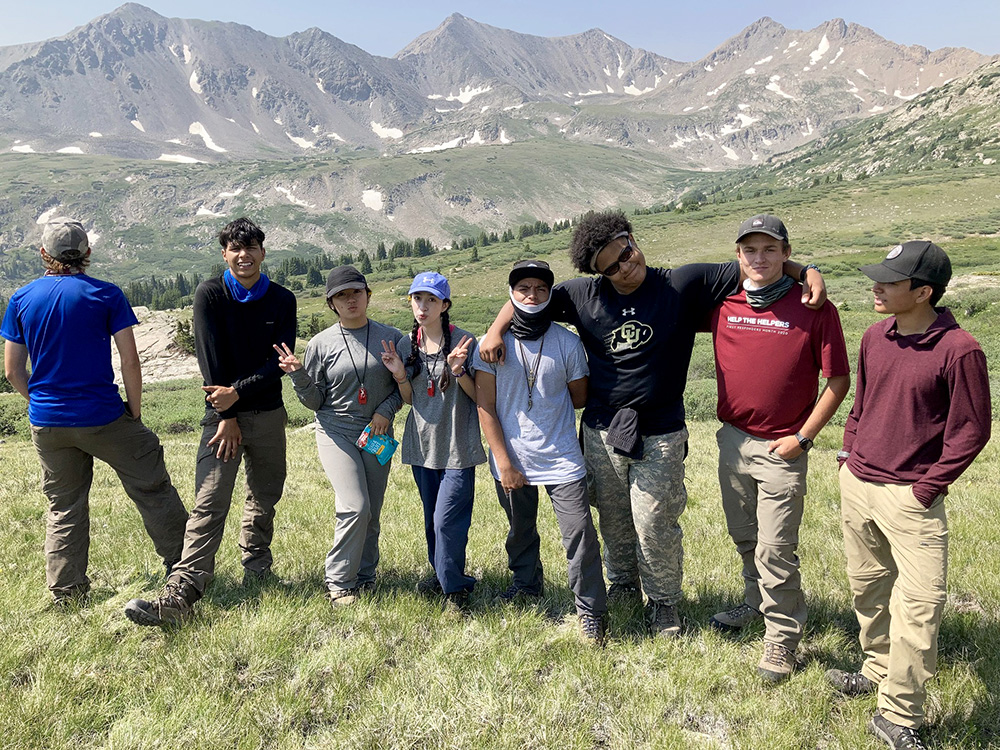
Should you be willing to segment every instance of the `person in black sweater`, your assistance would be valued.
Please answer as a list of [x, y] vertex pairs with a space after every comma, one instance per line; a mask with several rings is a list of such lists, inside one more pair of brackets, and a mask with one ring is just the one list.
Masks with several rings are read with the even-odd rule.
[[218, 236], [227, 270], [222, 276], [202, 282], [195, 292], [193, 325], [198, 362], [204, 379], [206, 410], [196, 463], [196, 499], [186, 527], [182, 558], [173, 568], [162, 595], [151, 601], [135, 599], [126, 604], [126, 616], [139, 625], [180, 624], [192, 613], [192, 604], [202, 597], [214, 574], [215, 557], [220, 545], [241, 459], [245, 460], [247, 492], [239, 544], [242, 551], [243, 585], [260, 584], [271, 575], [272, 556], [270, 549], [276, 504], [281, 496], [286, 473], [284, 428], [288, 418], [282, 402], [281, 375], [274, 344], [294, 344], [296, 335], [296, 299], [291, 292], [268, 279], [260, 270], [265, 255], [263, 231], [247, 218], [240, 218], [227, 225]]

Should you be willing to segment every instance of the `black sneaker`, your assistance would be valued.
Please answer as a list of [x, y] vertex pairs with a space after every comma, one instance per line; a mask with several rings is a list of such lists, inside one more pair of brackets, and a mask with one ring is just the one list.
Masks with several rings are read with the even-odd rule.
[[436, 597], [443, 596], [444, 592], [436, 573], [418, 582], [415, 587], [416, 592], [422, 596], [429, 597]]
[[270, 567], [262, 571], [256, 571], [248, 569], [244, 569], [242, 581], [243, 587], [262, 587], [268, 584], [275, 583], [279, 580]]
[[183, 624], [194, 613], [191, 601], [192, 592], [185, 583], [168, 582], [160, 596], [152, 600], [134, 599], [128, 602], [125, 607], [125, 614], [133, 623], [143, 626], [178, 625]]
[[465, 617], [471, 614], [470, 597], [469, 592], [465, 591], [458, 591], [449, 593], [444, 595], [443, 610], [446, 614], [450, 614]]
[[737, 632], [750, 625], [763, 619], [762, 613], [745, 603], [741, 603], [729, 610], [717, 613], [710, 618], [709, 623], [714, 629], [726, 632]]
[[497, 598], [501, 603], [528, 602], [538, 602], [543, 596], [542, 591], [532, 591], [524, 588], [517, 584], [511, 584], [507, 589], [499, 594]]
[[873, 734], [886, 742], [890, 748], [908, 750], [926, 750], [926, 746], [915, 729], [898, 725], [885, 718], [882, 714], [877, 712], [869, 722], [868, 728]]
[[604, 647], [607, 633], [607, 621], [606, 617], [598, 616], [591, 614], [579, 613], [578, 618], [581, 635], [588, 642], [596, 646]]
[[607, 594], [607, 600], [609, 605], [613, 604], [636, 605], [642, 604], [643, 598], [641, 587], [637, 585], [629, 584], [613, 583], [608, 587]]
[[848, 672], [832, 668], [825, 673], [827, 681], [840, 692], [846, 695], [855, 696], [870, 694], [877, 691], [877, 685], [860, 672]]

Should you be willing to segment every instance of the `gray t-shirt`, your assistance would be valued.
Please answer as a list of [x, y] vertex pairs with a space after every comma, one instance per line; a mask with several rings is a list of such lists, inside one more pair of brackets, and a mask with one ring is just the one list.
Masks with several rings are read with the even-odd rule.
[[[343, 329], [339, 322], [319, 333], [308, 343], [303, 360], [303, 368], [290, 375], [300, 403], [316, 412], [317, 423], [329, 434], [338, 434], [355, 441], [377, 412], [391, 421], [402, 404], [402, 398], [393, 377], [381, 362], [382, 340], [394, 342], [397, 346], [404, 335], [396, 328], [369, 320], [369, 328]], [[366, 404], [359, 403], [358, 394], [362, 378], [367, 392]]]
[[[414, 366], [406, 369], [413, 390], [412, 407], [407, 417], [401, 444], [401, 459], [403, 463], [433, 469], [463, 469], [484, 463], [487, 457], [483, 449], [476, 404], [453, 378], [446, 392], [439, 387], [439, 378], [447, 362], [442, 352], [428, 357], [420, 352], [421, 366], [419, 374], [414, 378]], [[412, 350], [411, 339], [407, 336], [397, 345], [397, 352], [405, 363]], [[472, 336], [467, 331], [454, 327], [451, 333], [452, 348], [465, 336]], [[428, 396], [428, 383], [429, 369], [434, 375], [434, 396]], [[471, 362], [476, 343], [474, 336], [465, 365], [471, 371]]]
[[[511, 460], [532, 485], [562, 484], [585, 477], [584, 459], [577, 436], [574, 410], [567, 384], [589, 374], [585, 352], [579, 337], [557, 324], [552, 324], [541, 339], [533, 341], [516, 340], [509, 331], [503, 337], [507, 361], [502, 365], [484, 363], [477, 348], [473, 360], [473, 368], [493, 373], [496, 377], [496, 409]], [[534, 364], [539, 351], [534, 387], [531, 391], [531, 408], [528, 409], [529, 394], [528, 373]], [[494, 477], [499, 479], [499, 474], [491, 451], [490, 466]]]

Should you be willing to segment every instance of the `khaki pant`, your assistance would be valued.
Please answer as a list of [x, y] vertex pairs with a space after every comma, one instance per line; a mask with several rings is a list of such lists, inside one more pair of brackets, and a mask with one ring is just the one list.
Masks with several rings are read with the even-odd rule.
[[249, 571], [264, 572], [272, 566], [271, 545], [276, 505], [282, 494], [286, 473], [286, 410], [282, 407], [274, 410], [238, 412], [237, 419], [243, 438], [235, 457], [227, 461], [216, 457], [218, 445], [207, 445], [217, 431], [220, 419], [214, 410], [209, 410], [201, 423], [203, 427], [196, 463], [196, 500], [187, 524], [181, 561], [174, 566], [171, 581], [189, 583], [200, 597], [214, 576], [215, 558], [221, 543], [241, 461], [245, 459], [246, 491], [239, 542], [242, 564]]
[[778, 644], [794, 651], [801, 639], [807, 615], [797, 555], [798, 535], [803, 513], [803, 500], [806, 490], [807, 454], [803, 453], [790, 462], [767, 450], [770, 440], [755, 437], [725, 423], [716, 435], [720, 453], [718, 471], [722, 502], [729, 533], [742, 559], [746, 603], [764, 614], [766, 630], [764, 641]]
[[865, 482], [856, 478], [845, 465], [840, 470], [843, 527], [848, 573], [855, 611], [860, 625], [860, 641], [865, 657], [861, 672], [878, 686], [878, 708], [891, 722], [916, 729], [923, 723], [926, 682], [936, 673], [937, 640], [946, 594], [948, 534], [943, 495], [937, 497], [928, 510], [914, 497], [910, 485], [895, 485]]
[[684, 460], [686, 456], [688, 432], [684, 429], [669, 434], [648, 436], [643, 439], [643, 457], [635, 460], [617, 453], [605, 443], [607, 432], [583, 426], [582, 431], [588, 484], [595, 494], [604, 549], [605, 568], [610, 582], [624, 585], [641, 586], [650, 600], [673, 605], [680, 601], [683, 563], [682, 531], [678, 520], [686, 507], [687, 497], [684, 482]]
[[166, 469], [163, 450], [156, 435], [140, 422], [126, 413], [110, 424], [94, 427], [31, 427], [32, 440], [40, 460], [42, 471], [42, 489], [49, 502], [45, 544], [47, 585], [55, 597], [88, 590], [90, 581], [87, 575], [90, 535], [89, 491], [92, 483], [94, 457], [104, 461], [118, 474], [126, 493], [136, 506], [157, 553], [167, 563], [174, 563], [180, 556], [187, 513]]

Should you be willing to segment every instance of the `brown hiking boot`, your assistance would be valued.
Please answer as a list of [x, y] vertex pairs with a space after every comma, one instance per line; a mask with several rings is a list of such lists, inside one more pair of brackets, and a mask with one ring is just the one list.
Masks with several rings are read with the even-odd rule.
[[139, 599], [134, 599], [128, 602], [125, 607], [125, 614], [135, 624], [145, 626], [178, 625], [183, 624], [193, 613], [193, 608], [190, 600], [193, 592], [185, 583], [168, 582], [160, 596], [150, 601]]
[[353, 605], [359, 600], [360, 588], [354, 588], [352, 589], [330, 589], [326, 592], [331, 605], [334, 609], [341, 607]]
[[680, 637], [681, 625], [676, 606], [651, 600], [645, 605], [645, 617], [650, 633], [654, 637], [671, 638]]
[[607, 618], [604, 616], [599, 616], [587, 613], [579, 613], [578, 620], [581, 634], [585, 641], [597, 647], [604, 647], [607, 635]]
[[794, 655], [794, 651], [776, 643], [764, 642], [764, 653], [757, 667], [758, 674], [767, 681], [776, 684], [788, 678], [799, 665]]

